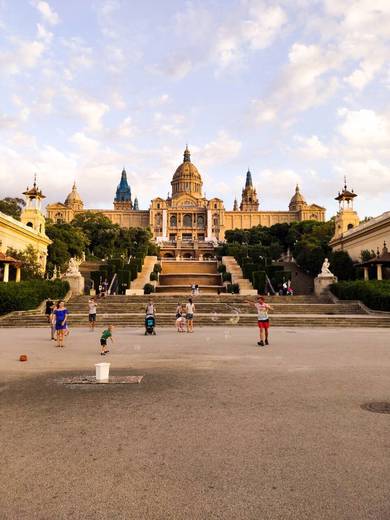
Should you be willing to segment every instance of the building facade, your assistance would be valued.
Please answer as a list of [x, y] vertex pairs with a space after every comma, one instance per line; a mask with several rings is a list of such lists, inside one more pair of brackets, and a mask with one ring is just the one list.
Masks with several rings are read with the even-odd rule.
[[362, 261], [361, 255], [362, 251], [369, 251], [379, 255], [379, 253], [386, 244], [390, 244], [390, 212], [386, 212], [365, 222], [360, 223], [358, 214], [354, 208], [354, 199], [358, 196], [353, 190], [349, 190], [346, 181], [342, 190], [335, 199], [339, 202], [339, 208], [335, 220], [335, 233], [329, 245], [331, 246], [333, 251], [346, 251], [356, 263]]
[[64, 203], [51, 204], [47, 206], [48, 217], [55, 221], [70, 222], [77, 213], [88, 211], [101, 212], [113, 222], [123, 227], [150, 227], [157, 242], [213, 242], [224, 239], [225, 231], [237, 228], [248, 228], [259, 225], [268, 226], [279, 223], [307, 220], [325, 221], [325, 208], [314, 204], [307, 204], [297, 185], [287, 211], [261, 211], [258, 196], [253, 185], [251, 171], [247, 172], [245, 185], [242, 191], [240, 207], [235, 200], [233, 210], [229, 211], [225, 209], [223, 200], [217, 197], [208, 199], [203, 195], [203, 181], [198, 169], [191, 161], [190, 152], [186, 146], [182, 163], [177, 167], [171, 182], [171, 193], [166, 198], [158, 197], [152, 200], [148, 210], [139, 210], [138, 200], [132, 201], [131, 190], [128, 184], [126, 170], [122, 171], [120, 181], [114, 199], [114, 210], [86, 210], [75, 185]]
[[47, 248], [51, 244], [51, 240], [45, 235], [45, 217], [42, 210], [42, 201], [45, 197], [37, 186], [36, 181], [34, 181], [33, 188], [25, 190], [24, 194], [26, 201], [26, 205], [21, 214], [21, 220], [19, 221], [11, 217], [0, 212], [0, 252], [5, 254], [9, 247], [18, 251], [24, 251], [26, 247], [31, 246], [37, 251], [41, 271], [45, 273], [47, 254]]

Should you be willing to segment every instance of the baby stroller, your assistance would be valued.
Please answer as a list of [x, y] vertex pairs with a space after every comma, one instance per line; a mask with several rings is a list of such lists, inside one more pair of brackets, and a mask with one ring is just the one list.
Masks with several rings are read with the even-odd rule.
[[154, 329], [155, 327], [155, 319], [154, 315], [146, 315], [145, 320], [145, 335], [156, 335], [156, 333]]

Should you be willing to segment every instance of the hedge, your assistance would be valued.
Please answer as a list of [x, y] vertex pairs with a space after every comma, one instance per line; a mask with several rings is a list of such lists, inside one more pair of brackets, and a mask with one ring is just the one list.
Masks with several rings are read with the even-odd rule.
[[390, 280], [378, 281], [371, 280], [373, 281], [355, 280], [357, 281], [342, 281], [332, 285], [331, 290], [340, 300], [353, 300], [357, 299], [362, 301], [366, 306], [374, 310], [390, 311]]
[[266, 279], [266, 275], [265, 271], [254, 271], [252, 275], [252, 282], [253, 286], [259, 293], [263, 293], [263, 295], [265, 291]]
[[59, 280], [52, 281], [46, 280], [31, 280], [29, 281], [0, 283], [0, 314], [4, 314], [9, 312], [34, 309], [45, 299], [50, 298], [54, 300], [63, 298], [69, 290], [69, 286], [68, 282]]

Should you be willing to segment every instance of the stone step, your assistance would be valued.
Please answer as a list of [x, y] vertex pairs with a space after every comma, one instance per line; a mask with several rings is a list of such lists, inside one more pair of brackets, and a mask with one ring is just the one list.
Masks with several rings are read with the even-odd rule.
[[[314, 326], [323, 327], [390, 327], [390, 318], [381, 316], [364, 316], [343, 315], [330, 317], [328, 316], [314, 315], [298, 316], [278, 315], [270, 317], [271, 326], [296, 327], [310, 327]], [[240, 326], [256, 326], [256, 315], [246, 315], [222, 314], [213, 316], [196, 314], [195, 319], [196, 326], [219, 326], [223, 325]], [[107, 314], [100, 317], [96, 326], [99, 328], [104, 327], [109, 324], [128, 327], [142, 327], [144, 323], [144, 314], [120, 315], [111, 315]], [[24, 320], [21, 324], [19, 320], [10, 320], [0, 322], [0, 327], [15, 327], [19, 326], [28, 327], [40, 327], [49, 328], [43, 316], [40, 320]], [[175, 319], [170, 315], [158, 315], [156, 319], [157, 327], [175, 327]], [[88, 327], [88, 321], [86, 316], [70, 316], [69, 321], [69, 327]]]
[[[272, 314], [327, 314], [331, 315], [336, 314], [366, 314], [364, 310], [357, 304], [351, 304], [347, 305], [341, 304], [318, 304], [273, 304], [273, 309]], [[198, 313], [221, 313], [232, 312], [232, 310], [237, 310], [241, 313], [248, 314], [253, 314], [253, 307], [239, 302], [234, 305], [223, 303], [204, 303], [196, 302], [196, 308]], [[127, 303], [121, 304], [108, 302], [98, 305], [98, 314], [107, 313], [125, 313], [140, 312], [144, 311], [146, 303]], [[177, 302], [164, 303], [156, 304], [158, 312], [161, 312], [174, 314], [177, 306]], [[71, 303], [66, 306], [70, 313], [86, 314], [87, 310], [87, 305]], [[180, 301], [179, 299], [179, 303], [186, 303]]]

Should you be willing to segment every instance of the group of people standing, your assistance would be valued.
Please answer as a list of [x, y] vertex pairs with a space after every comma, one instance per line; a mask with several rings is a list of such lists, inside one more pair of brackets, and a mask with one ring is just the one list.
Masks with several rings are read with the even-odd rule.
[[[56, 304], [49, 298], [46, 302], [46, 316], [51, 329], [51, 339], [57, 341], [57, 347], [64, 348], [64, 338], [69, 334], [69, 330], [67, 321], [69, 313], [64, 301], [60, 300]], [[269, 345], [269, 312], [273, 308], [265, 302], [264, 297], [259, 296], [257, 302], [247, 301], [248, 304], [254, 306], [257, 311], [257, 317], [259, 332], [259, 336], [258, 346], [263, 347]], [[195, 306], [191, 297], [186, 304], [178, 302], [176, 309], [176, 328], [179, 333], [183, 332], [192, 333], [194, 320]], [[97, 309], [97, 304], [94, 298], [91, 298], [88, 303], [89, 321], [90, 331], [95, 329]], [[107, 343], [108, 338], [112, 339], [112, 328], [111, 324], [103, 333], [100, 341], [101, 347], [101, 355], [108, 354]], [[153, 303], [150, 299], [146, 309], [146, 315], [151, 315], [155, 316], [156, 311]]]
[[178, 303], [176, 309], [176, 326], [178, 333], [187, 331], [187, 333], [193, 333], [193, 324], [195, 309], [195, 305], [191, 297], [186, 304]]
[[47, 317], [48, 323], [50, 324], [51, 334], [51, 340], [57, 341], [57, 347], [64, 348], [64, 340], [65, 336], [69, 335], [69, 330], [67, 322], [68, 315], [68, 311], [63, 300], [58, 301], [56, 304], [50, 299], [46, 301], [46, 308], [45, 312]]

